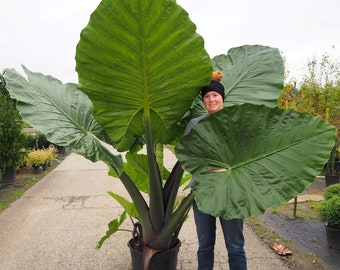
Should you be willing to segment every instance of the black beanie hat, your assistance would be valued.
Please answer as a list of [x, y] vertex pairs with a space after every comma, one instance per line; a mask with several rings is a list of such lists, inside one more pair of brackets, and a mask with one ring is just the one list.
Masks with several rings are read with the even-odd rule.
[[205, 94], [211, 91], [214, 91], [221, 95], [224, 102], [225, 95], [224, 90], [224, 88], [223, 84], [216, 80], [211, 80], [210, 84], [207, 85], [202, 88], [201, 91], [202, 101], [203, 99]]

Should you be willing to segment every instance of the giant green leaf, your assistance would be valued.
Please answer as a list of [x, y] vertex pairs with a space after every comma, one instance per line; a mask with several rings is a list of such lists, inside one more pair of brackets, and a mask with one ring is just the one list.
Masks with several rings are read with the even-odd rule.
[[79, 77], [79, 88], [89, 96], [93, 104], [93, 113], [98, 122], [106, 131], [120, 151], [129, 149], [135, 139], [145, 134], [145, 122], [150, 121], [153, 140], [162, 143], [168, 143], [177, 133], [176, 125], [181, 116], [187, 111], [203, 85], [209, 82], [212, 70], [209, 56], [204, 49], [202, 37], [197, 34], [195, 25], [191, 22], [186, 12], [173, 1], [159, 1], [147, 0], [143, 1], [127, 0], [118, 1], [110, 0], [103, 0], [92, 14], [88, 24], [81, 34], [81, 38], [77, 46], [76, 55], [76, 67]]
[[[181, 163], [195, 178], [194, 197], [199, 209], [203, 212], [228, 219], [235, 218], [243, 218], [262, 213], [269, 207], [276, 207], [300, 193], [310, 184], [321, 171], [328, 158], [335, 139], [335, 128], [326, 122], [322, 118], [300, 113], [290, 110], [286, 111], [278, 108], [272, 108], [261, 105], [244, 104], [225, 108], [209, 116], [194, 126], [188, 135], [184, 136], [176, 148], [176, 154]], [[227, 170], [222, 172], [210, 172], [221, 168]]]
[[[231, 48], [227, 53], [216, 56], [212, 59], [213, 70], [222, 70], [224, 75], [221, 81], [225, 88], [225, 94], [224, 107], [245, 103], [258, 104], [262, 104], [271, 107], [277, 106], [277, 100], [283, 89], [284, 69], [282, 56], [277, 48], [259, 45], [245, 45], [239, 47]], [[198, 117], [206, 112], [202, 101], [197, 97], [192, 113], [193, 117]]]
[[91, 103], [87, 96], [76, 88], [76, 84], [63, 84], [58, 80], [50, 76], [46, 76], [40, 73], [34, 73], [23, 67], [27, 77], [25, 78], [16, 71], [12, 69], [6, 70], [4, 74], [6, 84], [12, 98], [19, 100], [17, 106], [25, 121], [30, 124], [35, 128], [45, 134], [48, 140], [58, 145], [65, 146], [75, 152], [80, 154], [94, 162], [100, 160], [110, 161], [114, 165], [117, 172], [121, 171], [123, 163], [121, 156], [113, 157], [100, 141], [109, 141], [103, 130], [93, 117], [91, 113]]
[[212, 60], [214, 70], [219, 69], [225, 74], [221, 81], [225, 87], [225, 99], [224, 106], [230, 106], [243, 103], [262, 104], [272, 107], [277, 106], [277, 100], [283, 89], [284, 71], [283, 60], [278, 49], [266, 46], [258, 45], [246, 45], [234, 48], [228, 51], [227, 55], [222, 54], [214, 57]]

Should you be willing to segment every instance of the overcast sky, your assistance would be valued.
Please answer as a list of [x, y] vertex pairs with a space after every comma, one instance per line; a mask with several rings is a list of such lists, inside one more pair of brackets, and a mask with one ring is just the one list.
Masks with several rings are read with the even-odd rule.
[[[338, 0], [236, 0], [178, 0], [177, 2], [188, 12], [191, 19], [197, 26], [197, 32], [202, 35], [205, 41], [205, 47], [211, 58], [220, 54], [226, 54], [230, 48], [247, 44], [260, 44], [278, 48], [285, 58], [290, 78], [295, 77], [299, 80], [305, 72], [308, 62], [315, 57], [319, 58], [326, 53], [333, 59], [340, 59], [340, 18], [339, 14], [340, 6]], [[75, 71], [75, 49], [78, 42], [80, 31], [87, 25], [90, 15], [100, 2], [99, 0], [60, 0], [56, 1], [46, 0], [2, 0], [0, 16], [1, 33], [0, 48], [0, 70], [7, 68], [14, 68], [22, 73], [21, 64], [33, 71], [51, 75], [65, 82], [77, 82], [77, 75]]]

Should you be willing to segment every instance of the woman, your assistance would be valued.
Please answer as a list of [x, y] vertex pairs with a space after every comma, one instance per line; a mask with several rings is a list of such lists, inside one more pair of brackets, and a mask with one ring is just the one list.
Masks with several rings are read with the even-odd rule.
[[[213, 269], [214, 261], [214, 250], [216, 235], [216, 217], [203, 213], [199, 211], [195, 202], [193, 204], [194, 219], [195, 221], [199, 247], [197, 252], [198, 260], [198, 270], [209, 270]], [[246, 257], [244, 249], [243, 220], [239, 219], [226, 220], [220, 217], [219, 218], [223, 233], [226, 247], [228, 251], [229, 265], [229, 270], [243, 270], [247, 269]], [[197, 124], [202, 119], [206, 118], [211, 114], [223, 108], [224, 96], [224, 86], [220, 81], [224, 74], [220, 71], [214, 71], [211, 82], [202, 88], [201, 91], [202, 100], [207, 111], [207, 114], [191, 120], [186, 129], [185, 134], [189, 133], [193, 125]], [[195, 183], [194, 178], [190, 181], [192, 189]], [[218, 170], [211, 171], [211, 173], [217, 172], [226, 169], [216, 169]]]

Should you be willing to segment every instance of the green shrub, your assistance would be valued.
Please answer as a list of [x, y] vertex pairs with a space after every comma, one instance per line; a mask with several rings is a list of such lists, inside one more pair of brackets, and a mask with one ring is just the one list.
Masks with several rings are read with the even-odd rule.
[[55, 158], [54, 148], [49, 148], [47, 149], [42, 149], [29, 152], [28, 155], [27, 160], [30, 165], [35, 166], [40, 166], [49, 162]]
[[46, 163], [48, 160], [44, 150], [39, 150], [35, 151], [31, 151], [28, 155], [28, 161], [30, 165], [35, 166], [40, 166]]
[[24, 149], [25, 147], [25, 139], [24, 134], [22, 131], [22, 120], [20, 115], [16, 109], [15, 100], [11, 99], [5, 87], [5, 83], [1, 74], [0, 75], [0, 141], [0, 170], [4, 170], [8, 168], [12, 168], [16, 169], [22, 164], [25, 157], [27, 153]]
[[326, 222], [328, 226], [336, 228], [340, 228], [340, 196], [334, 195], [336, 196], [331, 197], [331, 198], [321, 202], [318, 209], [321, 220]]
[[340, 196], [340, 184], [335, 184], [331, 185], [326, 188], [325, 188], [324, 192], [324, 196], [325, 200], [329, 200], [330, 199], [334, 196]]

